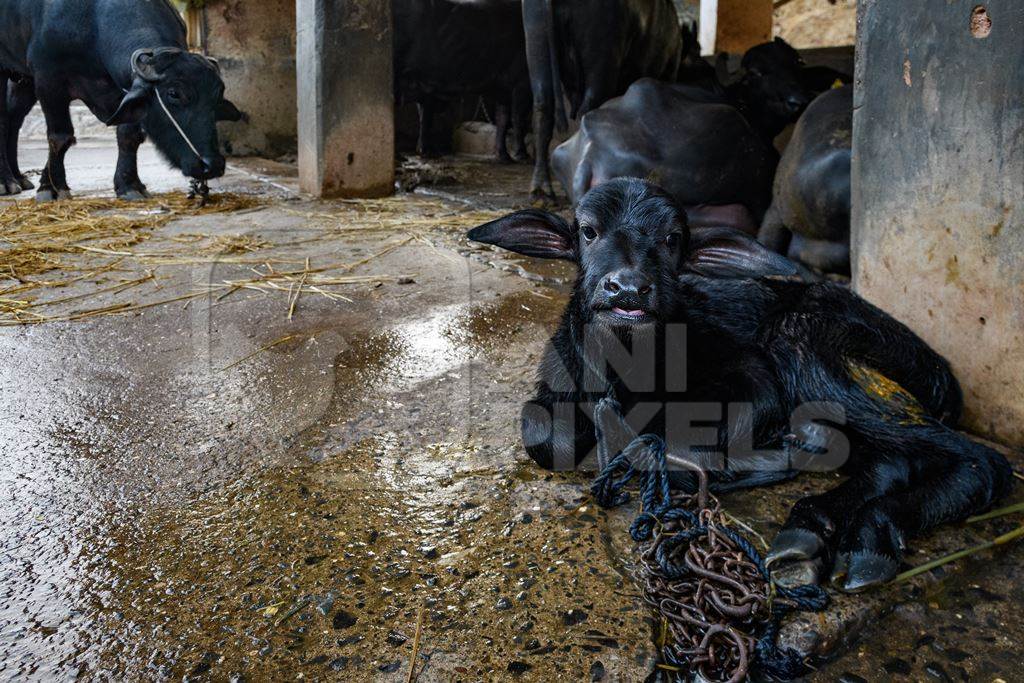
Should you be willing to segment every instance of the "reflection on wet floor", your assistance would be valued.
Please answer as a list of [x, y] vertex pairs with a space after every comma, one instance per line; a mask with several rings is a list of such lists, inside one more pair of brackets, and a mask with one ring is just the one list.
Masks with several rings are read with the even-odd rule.
[[[418, 610], [425, 609], [420, 680], [476, 679], [535, 669], [539, 679], [561, 674], [577, 680], [595, 667], [646, 656], [630, 647], [644, 627], [633, 587], [609, 566], [601, 538], [604, 515], [589, 508], [578, 488], [570, 484], [538, 486], [497, 469], [465, 478], [439, 476], [472, 445], [439, 445], [410, 453], [397, 435], [371, 438], [317, 463], [236, 484], [188, 509], [166, 511], [143, 520], [149, 534], [142, 542], [118, 543], [112, 558], [119, 599], [111, 606], [123, 615], [125, 628], [160, 623], [151, 651], [136, 653], [161, 674], [177, 676], [216, 668], [218, 678], [246, 672], [276, 678], [346, 672], [353, 681], [391, 673], [395, 679], [406, 676]], [[539, 496], [533, 488], [554, 490]]]
[[[115, 358], [90, 344], [88, 330], [12, 344], [18, 362], [0, 370], [0, 380], [22, 403], [4, 405], [2, 478], [9, 497], [0, 510], [5, 527], [0, 614], [0, 673], [39, 679], [196, 677], [402, 679], [407, 675], [417, 615], [424, 609], [418, 680], [469, 680], [514, 675], [533, 680], [588, 677], [595, 672], [640, 673], [648, 664], [649, 628], [633, 588], [609, 552], [605, 514], [592, 509], [579, 479], [548, 476], [521, 460], [513, 426], [539, 350], [563, 306], [558, 292], [537, 286], [498, 288], [491, 282], [482, 287], [461, 286], [466, 301], [403, 307], [407, 314], [325, 329], [321, 323], [293, 332], [294, 339], [226, 372], [211, 355], [246, 358], [245, 348], [220, 347], [217, 329], [233, 334], [243, 323], [223, 311], [202, 337], [181, 341], [177, 329], [156, 342], [164, 350]], [[114, 321], [101, 322], [99, 340], [129, 332], [122, 353], [155, 341]], [[263, 412], [262, 420], [284, 422], [267, 429], [249, 421]], [[43, 379], [26, 387], [28, 369]], [[69, 358], [68, 344], [81, 347]]]

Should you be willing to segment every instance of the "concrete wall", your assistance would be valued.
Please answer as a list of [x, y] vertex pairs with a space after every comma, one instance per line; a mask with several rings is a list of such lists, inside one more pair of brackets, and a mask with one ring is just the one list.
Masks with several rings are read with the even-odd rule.
[[226, 96], [251, 117], [249, 123], [221, 123], [220, 129], [225, 148], [230, 154], [275, 157], [296, 153], [296, 68], [295, 64], [296, 32], [295, 0], [207, 0], [205, 7], [197, 11], [202, 25], [202, 43], [207, 53], [219, 61], [226, 87]]
[[967, 427], [982, 434], [1018, 446], [1024, 445], [1024, 88], [1024, 4], [1019, 0], [987, 0], [981, 13], [971, 17], [978, 2], [962, 0], [861, 0], [859, 9], [853, 157], [853, 240], [855, 288], [865, 297], [902, 320], [951, 360], [965, 390]]
[[856, 11], [856, 0], [836, 0], [835, 4], [822, 0], [794, 0], [776, 8], [774, 15], [774, 33], [799, 49], [810, 48], [844, 46], [852, 46], [855, 41]]
[[319, 197], [371, 197], [391, 194], [394, 186], [394, 117], [391, 0], [297, 0], [297, 59], [301, 67], [298, 72], [298, 114], [299, 122], [298, 161], [300, 184], [303, 191]]
[[717, 16], [715, 52], [743, 53], [749, 48], [772, 39], [773, 23], [773, 0], [717, 0]]

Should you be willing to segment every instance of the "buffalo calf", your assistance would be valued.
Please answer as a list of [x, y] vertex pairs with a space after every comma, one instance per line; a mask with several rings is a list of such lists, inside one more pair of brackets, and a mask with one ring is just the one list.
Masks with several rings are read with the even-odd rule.
[[[532, 256], [570, 260], [578, 265], [578, 277], [561, 323], [542, 359], [535, 397], [522, 410], [522, 434], [528, 454], [544, 468], [573, 469], [596, 447], [594, 420], [599, 424], [605, 458], [621, 450], [635, 434], [648, 433], [664, 438], [669, 453], [696, 462], [711, 472], [714, 488], [721, 491], [781, 481], [803, 470], [840, 470], [849, 476], [835, 489], [798, 501], [767, 556], [777, 581], [790, 584], [829, 579], [850, 592], [892, 579], [908, 539], [944, 522], [960, 520], [985, 508], [1007, 491], [1012, 472], [1002, 455], [953, 431], [961, 409], [961, 392], [947, 362], [906, 327], [840, 285], [796, 281], [794, 264], [740, 232], [724, 229], [689, 230], [686, 215], [669, 193], [647, 182], [632, 178], [611, 180], [586, 194], [577, 205], [573, 222], [539, 210], [523, 210], [471, 230], [469, 238]], [[676, 486], [693, 488], [693, 473], [683, 467], [671, 475]]]

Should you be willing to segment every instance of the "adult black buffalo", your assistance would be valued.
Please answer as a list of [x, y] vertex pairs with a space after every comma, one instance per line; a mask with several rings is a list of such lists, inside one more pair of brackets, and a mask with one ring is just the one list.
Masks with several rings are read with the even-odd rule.
[[0, 98], [0, 174], [0, 194], [16, 193], [33, 186], [17, 168], [17, 136], [23, 120], [38, 99], [46, 119], [49, 154], [36, 197], [42, 201], [70, 196], [63, 159], [75, 140], [69, 108], [71, 100], [81, 99], [98, 118], [117, 127], [119, 154], [115, 178], [118, 197], [139, 198], [148, 194], [137, 173], [137, 149], [148, 134], [164, 157], [187, 176], [203, 180], [222, 176], [226, 163], [218, 147], [216, 120], [238, 120], [243, 115], [223, 97], [224, 87], [215, 61], [187, 52], [186, 28], [180, 14], [165, 0], [142, 2], [135, 0], [0, 0], [0, 86], [6, 86], [7, 98]]
[[555, 123], [563, 130], [567, 125], [562, 92], [569, 100], [572, 118], [582, 116], [611, 98], [622, 94], [635, 80], [645, 77], [675, 80], [681, 58], [682, 40], [678, 16], [671, 0], [523, 0], [523, 17], [534, 110], [535, 162], [531, 191], [536, 197], [553, 196], [549, 165], [549, 147]]
[[431, 139], [433, 113], [440, 102], [468, 95], [479, 95], [494, 102], [497, 132], [495, 154], [501, 161], [511, 161], [505, 140], [511, 122], [514, 128], [515, 156], [521, 160], [527, 157], [524, 142], [530, 107], [529, 77], [527, 69], [521, 3], [516, 0], [393, 0], [396, 91], [398, 101], [416, 102], [420, 113], [419, 152], [428, 156], [436, 153], [437, 147]]
[[651, 179], [669, 191], [687, 211], [692, 226], [730, 226], [754, 235], [771, 201], [771, 184], [778, 157], [771, 140], [787, 125], [797, 118], [810, 99], [800, 82], [801, 63], [795, 51], [780, 40], [753, 47], [743, 58], [743, 77], [727, 88], [708, 89], [641, 78], [623, 95], [584, 115], [579, 132], [556, 149], [551, 160], [556, 174], [575, 204], [590, 188], [616, 177], [639, 177]]
[[849, 252], [851, 197], [852, 103], [853, 85], [847, 85], [823, 92], [808, 107], [797, 123], [792, 138], [782, 156], [775, 176], [772, 204], [765, 216], [758, 236], [760, 241], [770, 248], [821, 271], [845, 274], [850, 272]]

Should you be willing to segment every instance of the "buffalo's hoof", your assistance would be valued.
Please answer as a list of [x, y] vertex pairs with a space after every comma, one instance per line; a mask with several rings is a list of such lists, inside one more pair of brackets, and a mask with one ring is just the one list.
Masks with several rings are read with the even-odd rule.
[[823, 558], [806, 559], [779, 563], [771, 569], [771, 578], [774, 583], [785, 588], [793, 588], [805, 585], [816, 585], [821, 583], [826, 572]]
[[73, 197], [70, 190], [63, 189], [59, 190], [55, 190], [52, 188], [41, 188], [36, 195], [36, 202], [41, 203], [70, 199]]
[[506, 152], [504, 153], [497, 153], [495, 156], [497, 163], [505, 165], [509, 165], [514, 163], [514, 159]]
[[825, 571], [827, 548], [826, 542], [817, 534], [804, 528], [789, 528], [781, 530], [772, 543], [770, 550], [765, 560], [774, 581], [784, 587], [820, 583]]
[[35, 188], [35, 185], [25, 176], [23, 175], [16, 178], [23, 191], [31, 190]]
[[892, 557], [866, 550], [850, 552], [842, 552], [837, 556], [831, 577], [831, 581], [835, 587], [845, 592], [854, 593], [863, 591], [871, 587], [888, 582], [895, 576], [899, 567], [899, 562]]
[[117, 191], [117, 197], [122, 200], [127, 201], [140, 201], [148, 199], [151, 196], [145, 187], [129, 187]]
[[533, 161], [528, 152], [524, 149], [515, 152], [511, 155], [514, 162], [522, 164], [532, 164]]
[[549, 185], [547, 188], [535, 188], [531, 190], [530, 197], [531, 204], [534, 208], [547, 209], [557, 208], [558, 204], [556, 197]]
[[896, 575], [901, 561], [904, 544], [902, 532], [887, 513], [869, 502], [857, 512], [841, 539], [831, 577], [832, 584], [845, 592], [858, 592], [889, 581]]
[[0, 180], [0, 195], [6, 196], [19, 194], [23, 189], [19, 182], [13, 178]]

